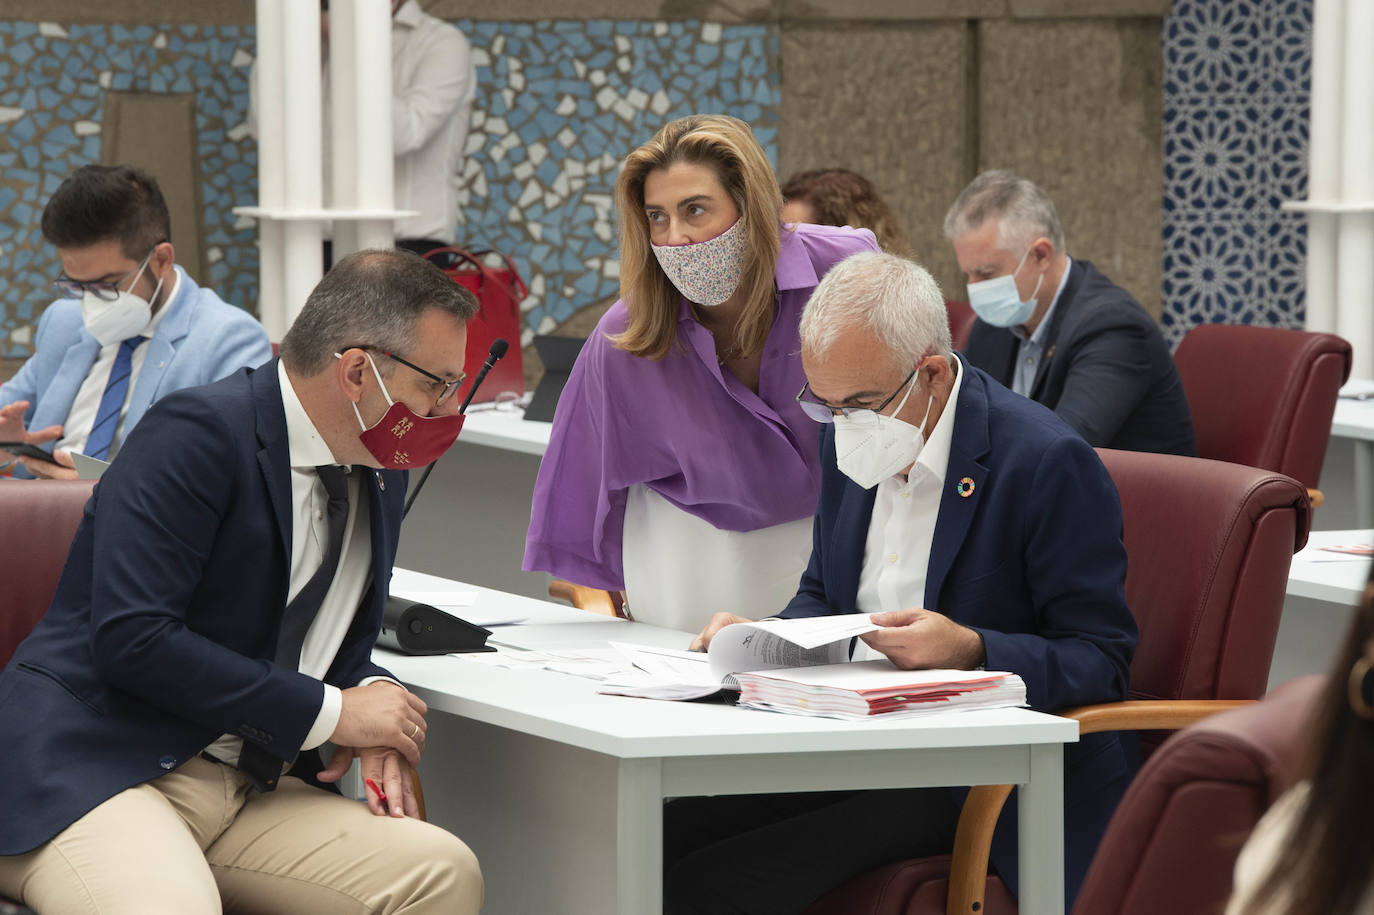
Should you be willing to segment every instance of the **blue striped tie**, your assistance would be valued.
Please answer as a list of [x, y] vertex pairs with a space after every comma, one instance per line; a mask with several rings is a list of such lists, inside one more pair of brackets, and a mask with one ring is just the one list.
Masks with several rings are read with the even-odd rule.
[[141, 336], [135, 336], [122, 341], [97, 410], [96, 418], [86, 442], [85, 453], [89, 457], [107, 460], [130, 383], [132, 355], [136, 348], [148, 338]]

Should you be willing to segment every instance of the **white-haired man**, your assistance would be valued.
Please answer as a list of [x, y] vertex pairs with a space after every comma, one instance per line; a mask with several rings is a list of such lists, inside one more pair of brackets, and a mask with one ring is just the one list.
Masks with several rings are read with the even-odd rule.
[[[1113, 482], [1092, 448], [1047, 408], [1010, 392], [953, 352], [940, 289], [926, 271], [910, 261], [884, 254], [858, 254], [833, 267], [811, 297], [801, 320], [802, 359], [808, 383], [797, 398], [822, 427], [822, 484], [810, 563], [784, 618], [873, 611], [883, 628], [862, 640], [901, 668], [987, 668], [1017, 672], [1026, 682], [1030, 706], [1043, 710], [1124, 699], [1138, 630], [1125, 602], [1121, 509]], [[889, 862], [951, 851], [962, 790], [914, 789], [830, 794], [682, 799], [668, 806], [665, 862], [668, 912], [795, 912], [847, 879]], [[1139, 756], [1129, 739], [1091, 734], [1066, 750], [1066, 893], [1071, 900]], [[1014, 889], [1016, 819], [1006, 810], [994, 842], [993, 864]], [[737, 617], [719, 613], [699, 637], [702, 644]]]
[[969, 302], [977, 316], [964, 352], [970, 362], [1015, 391], [1049, 407], [1093, 446], [1193, 456], [1196, 450], [1192, 420], [1182, 383], [1157, 323], [1128, 292], [1112, 283], [1089, 262], [1068, 257], [1063, 232], [1054, 204], [1041, 188], [1007, 170], [980, 173], [960, 194], [945, 217], [944, 229], [968, 282]]

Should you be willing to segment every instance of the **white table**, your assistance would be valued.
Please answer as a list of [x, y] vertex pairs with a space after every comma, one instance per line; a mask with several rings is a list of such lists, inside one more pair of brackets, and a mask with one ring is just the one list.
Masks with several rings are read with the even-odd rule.
[[1354, 400], [1353, 395], [1374, 393], [1374, 380], [1350, 380], [1341, 390], [1333, 418], [1331, 436], [1353, 439], [1354, 448], [1354, 485], [1356, 525], [1361, 528], [1374, 527], [1374, 399]]
[[1374, 562], [1374, 558], [1362, 558], [1333, 553], [1322, 548], [1327, 546], [1374, 543], [1374, 529], [1338, 531], [1314, 531], [1310, 533], [1306, 547], [1295, 555], [1290, 568], [1287, 595], [1308, 598], [1336, 604], [1346, 608], [1354, 607], [1360, 602]]
[[547, 450], [552, 426], [551, 422], [525, 421], [523, 408], [497, 408], [477, 403], [468, 409], [460, 440], [464, 442], [540, 456]]
[[[411, 658], [378, 649], [374, 655], [440, 714], [432, 715], [422, 773], [430, 819], [464, 837], [481, 859], [487, 887], [486, 913], [535, 912], [642, 915], [661, 911], [663, 800], [673, 796], [1010, 783], [1019, 785], [1021, 910], [1038, 913], [1063, 912], [1063, 744], [1079, 739], [1076, 722], [1023, 709], [972, 711], [919, 719], [854, 722], [755, 712], [718, 704], [665, 702], [596, 695], [594, 682], [544, 671], [494, 669], [452, 657]], [[482, 590], [473, 614], [516, 608], [532, 625], [498, 629], [493, 639], [547, 647], [602, 644], [609, 639], [683, 647], [690, 635], [588, 614], [534, 600]], [[424, 584], [427, 578], [400, 572], [403, 581]]]

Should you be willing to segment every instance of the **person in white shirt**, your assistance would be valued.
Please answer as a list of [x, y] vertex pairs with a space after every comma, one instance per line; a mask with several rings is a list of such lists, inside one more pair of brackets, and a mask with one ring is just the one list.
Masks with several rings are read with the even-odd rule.
[[[821, 428], [821, 487], [809, 564], [783, 618], [870, 612], [881, 630], [862, 636], [862, 647], [904, 669], [987, 669], [1015, 672], [1026, 682], [1028, 705], [1043, 710], [1125, 699], [1137, 628], [1125, 600], [1121, 509], [1115, 486], [1093, 448], [1045, 406], [1013, 393], [953, 351], [943, 296], [933, 278], [916, 263], [890, 254], [861, 253], [845, 258], [822, 278], [800, 319], [801, 357], [807, 382], [796, 398]], [[800, 911], [825, 892], [883, 864], [951, 852], [962, 792], [916, 789], [828, 794], [677, 799], [665, 809], [665, 911], [674, 915], [729, 911], [779, 913]], [[1065, 889], [1071, 903], [1113, 810], [1139, 763], [1134, 737], [1096, 733], [1065, 749]], [[991, 863], [1014, 893], [1017, 879], [1015, 819], [1003, 812], [993, 844]], [[697, 638], [703, 648], [722, 627], [741, 618], [720, 612]]]
[[[176, 390], [217, 380], [240, 368], [260, 365], [272, 356], [268, 334], [251, 314], [220, 299], [211, 289], [201, 287], [176, 263], [167, 205], [153, 176], [130, 166], [89, 165], [79, 169], [63, 181], [44, 209], [41, 231], [56, 250], [63, 270], [54, 285], [62, 296], [47, 307], [38, 321], [34, 354], [0, 390], [0, 442], [21, 442], [52, 450], [53, 462], [23, 456], [14, 475], [75, 479], [70, 451], [109, 461], [152, 402]], [[0, 465], [11, 460], [8, 452], [0, 451]]]

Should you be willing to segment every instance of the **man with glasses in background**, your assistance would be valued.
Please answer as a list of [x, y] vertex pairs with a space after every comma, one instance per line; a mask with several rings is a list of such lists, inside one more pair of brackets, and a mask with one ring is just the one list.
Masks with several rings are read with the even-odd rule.
[[[810, 563], [783, 618], [872, 612], [881, 630], [862, 636], [854, 657], [886, 657], [901, 669], [989, 669], [1015, 672], [1026, 682], [1028, 704], [1042, 711], [1124, 699], [1138, 631], [1123, 594], [1126, 565], [1120, 502], [1113, 482], [1092, 448], [1048, 408], [1011, 392], [953, 352], [943, 298], [934, 278], [911, 261], [884, 253], [853, 254], [829, 271], [814, 292], [801, 317], [801, 357], [808, 382], [797, 399], [821, 425], [821, 487]], [[895, 861], [950, 853], [964, 789], [932, 788], [680, 799], [665, 808], [665, 913], [799, 912], [825, 892], [860, 874]], [[1133, 739], [1104, 732], [1065, 747], [1065, 891], [1070, 905], [1098, 841], [1138, 762]], [[1014, 892], [1017, 878], [1015, 808], [1011, 804], [1000, 816], [991, 861]], [[693, 647], [705, 647], [720, 628], [741, 618], [717, 613]]]
[[108, 461], [113, 458], [124, 438], [154, 401], [172, 391], [217, 380], [242, 367], [259, 366], [272, 356], [266, 331], [250, 314], [221, 300], [212, 290], [200, 287], [175, 262], [167, 205], [154, 178], [135, 167], [90, 165], [79, 169], [61, 184], [45, 208], [41, 221], [44, 238], [56, 248], [63, 270], [55, 284], [62, 297], [47, 307], [38, 321], [34, 352], [15, 376], [0, 388], [0, 441], [51, 447], [52, 462], [0, 450], [0, 465], [18, 459], [15, 476], [76, 478], [69, 451]]

